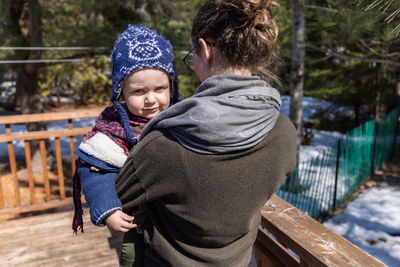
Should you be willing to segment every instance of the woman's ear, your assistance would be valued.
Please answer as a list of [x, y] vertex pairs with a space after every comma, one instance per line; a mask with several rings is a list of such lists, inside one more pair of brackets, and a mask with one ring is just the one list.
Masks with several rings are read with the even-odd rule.
[[208, 45], [204, 39], [203, 38], [199, 38], [198, 42], [201, 48], [201, 53], [202, 51], [204, 55], [206, 60], [207, 64], [211, 65], [213, 57], [213, 55], [212, 46]]

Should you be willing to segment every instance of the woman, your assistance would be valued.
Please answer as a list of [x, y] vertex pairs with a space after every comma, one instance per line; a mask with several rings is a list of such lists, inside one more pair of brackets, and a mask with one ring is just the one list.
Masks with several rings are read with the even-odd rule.
[[194, 19], [192, 31], [192, 48], [184, 63], [190, 68], [189, 56], [193, 53], [193, 68], [201, 83], [192, 97], [175, 105], [153, 118], [143, 131], [139, 143], [132, 151], [117, 179], [117, 192], [123, 204], [123, 208], [128, 214], [143, 205], [148, 216], [144, 224], [138, 228], [144, 232], [145, 242], [145, 266], [249, 266], [252, 255], [252, 246], [256, 238], [261, 208], [282, 183], [295, 166], [296, 132], [287, 117], [279, 113], [281, 102], [278, 91], [256, 76], [252, 76], [252, 72], [271, 57], [278, 30], [272, 15], [272, 8], [278, 5], [272, 0], [209, 0], [203, 5]]

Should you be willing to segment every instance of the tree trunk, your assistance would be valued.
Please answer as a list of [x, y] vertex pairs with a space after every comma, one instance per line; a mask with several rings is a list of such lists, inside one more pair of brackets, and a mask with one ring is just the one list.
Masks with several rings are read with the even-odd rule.
[[302, 136], [302, 104], [304, 81], [304, 68], [305, 46], [305, 17], [304, 10], [305, 0], [297, 0], [293, 12], [292, 47], [291, 51], [292, 55], [290, 79], [290, 94], [291, 98], [290, 105], [290, 118], [297, 130], [297, 160], [299, 160], [299, 152]]
[[[15, 33], [20, 37], [20, 46], [38, 47], [42, 46], [42, 32], [41, 9], [38, 0], [11, 0], [10, 13]], [[20, 106], [22, 114], [43, 113], [44, 109], [41, 99], [38, 84], [38, 75], [41, 65], [38, 63], [19, 64], [16, 68], [17, 75], [16, 92], [17, 102]], [[41, 160], [38, 143], [37, 141], [30, 142], [32, 157], [33, 172], [41, 172]], [[41, 59], [41, 51], [29, 51], [24, 53], [23, 58], [27, 60], [36, 60]], [[33, 131], [46, 130], [46, 124], [42, 123], [32, 123], [27, 125], [27, 131]], [[53, 165], [54, 157], [49, 156], [49, 166]], [[48, 142], [47, 147], [48, 152], [52, 151]], [[46, 154], [51, 155], [51, 153]]]
[[375, 110], [375, 119], [378, 120], [380, 119], [381, 102], [381, 95], [382, 93], [380, 88], [379, 87], [375, 90], [377, 90], [375, 99], [376, 103]]
[[[41, 12], [38, 0], [11, 0], [10, 12], [15, 34], [20, 37], [19, 46], [42, 46], [42, 33]], [[38, 88], [38, 75], [40, 64], [36, 63], [26, 63], [17, 65], [17, 95], [18, 100], [17, 102], [21, 104], [21, 111], [23, 114], [32, 113], [40, 113], [44, 111], [43, 106], [40, 100], [40, 96]], [[20, 54], [25, 60], [37, 60], [41, 58], [41, 51], [28, 51]]]

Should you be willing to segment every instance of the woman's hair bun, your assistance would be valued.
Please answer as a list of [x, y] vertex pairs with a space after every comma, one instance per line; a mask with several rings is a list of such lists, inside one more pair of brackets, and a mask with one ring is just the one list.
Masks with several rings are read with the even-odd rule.
[[228, 64], [237, 66], [256, 67], [268, 60], [273, 52], [274, 44], [278, 35], [278, 30], [273, 13], [273, 8], [280, 6], [275, 0], [208, 0], [200, 9], [194, 20], [192, 30], [192, 41], [196, 46], [198, 38], [212, 38], [221, 49], [224, 54]]
[[219, 12], [231, 14], [232, 18], [231, 19], [236, 21], [236, 25], [238, 28], [243, 27], [249, 27], [267, 33], [270, 40], [274, 40], [277, 38], [278, 32], [277, 26], [274, 18], [272, 12], [273, 8], [279, 7], [279, 5], [276, 1], [272, 0], [216, 0], [217, 9]]

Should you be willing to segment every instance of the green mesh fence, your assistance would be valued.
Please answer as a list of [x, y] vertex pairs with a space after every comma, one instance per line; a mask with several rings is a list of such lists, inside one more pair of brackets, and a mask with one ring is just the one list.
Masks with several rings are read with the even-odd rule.
[[344, 137], [338, 140], [335, 145], [325, 150], [317, 156], [299, 164], [295, 171], [294, 171], [277, 192], [278, 195], [301, 210], [314, 218], [317, 218], [324, 214], [336, 209], [338, 205], [344, 202], [368, 180], [373, 172], [381, 167], [396, 151], [400, 151], [400, 129], [399, 124], [400, 107], [387, 114], [378, 119], [369, 121], [346, 133]]

